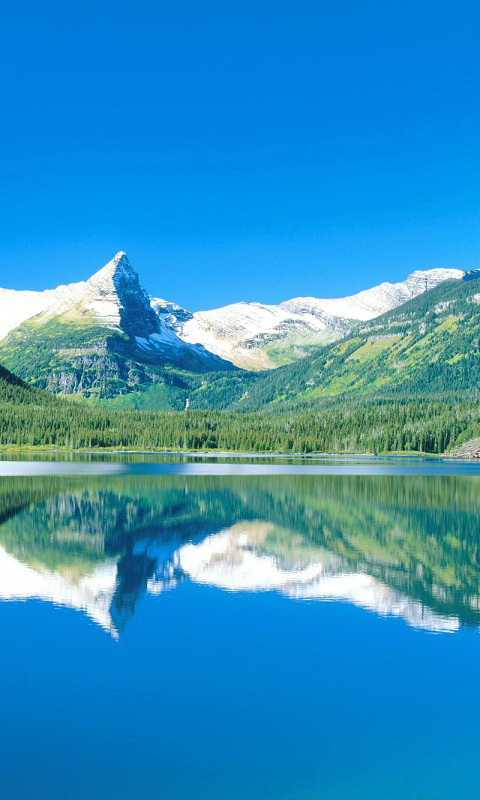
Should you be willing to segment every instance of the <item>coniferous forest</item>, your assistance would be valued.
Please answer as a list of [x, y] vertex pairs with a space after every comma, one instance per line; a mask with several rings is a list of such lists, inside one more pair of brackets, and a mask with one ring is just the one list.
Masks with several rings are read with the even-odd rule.
[[0, 377], [0, 447], [47, 447], [77, 449], [106, 448], [137, 450], [181, 450], [300, 453], [339, 452], [376, 453], [402, 451], [422, 451], [428, 453], [440, 453], [480, 434], [480, 403], [476, 398], [455, 401], [395, 399], [327, 401], [315, 411], [297, 412], [293, 414], [239, 413], [208, 411], [165, 412], [100, 409], [58, 398], [39, 390], [31, 389], [4, 370]]

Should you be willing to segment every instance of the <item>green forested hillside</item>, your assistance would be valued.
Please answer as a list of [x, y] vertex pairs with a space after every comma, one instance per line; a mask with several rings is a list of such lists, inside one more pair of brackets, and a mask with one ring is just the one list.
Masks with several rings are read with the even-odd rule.
[[168, 412], [101, 409], [55, 397], [45, 392], [29, 388], [4, 371], [0, 377], [0, 447], [7, 447], [100, 448], [157, 451], [166, 450], [198, 450], [283, 453], [421, 451], [439, 453], [450, 447], [480, 435], [480, 407], [478, 401], [470, 400], [449, 402], [401, 400], [322, 402], [318, 410], [294, 413], [259, 413], [243, 414], [213, 411]]
[[323, 398], [337, 396], [422, 396], [432, 394], [476, 392], [480, 382], [480, 279], [463, 282], [448, 281], [380, 317], [358, 326], [350, 336], [322, 349], [315, 355], [270, 372], [253, 374], [211, 375], [191, 395], [192, 408], [225, 408], [242, 411], [299, 409], [316, 407]]
[[[86, 401], [64, 399], [32, 387], [0, 367], [0, 446], [43, 446], [75, 448], [113, 448], [143, 450], [216, 450], [293, 453], [417, 451], [439, 453], [480, 435], [480, 420], [478, 384], [480, 377], [480, 282], [447, 282], [379, 318], [361, 325], [350, 337], [322, 349], [317, 355], [267, 373], [169, 374], [168, 382], [153, 382], [146, 391], [133, 391], [112, 400], [118, 408], [91, 406]], [[188, 396], [191, 411], [154, 411], [155, 407], [183, 409]], [[141, 410], [128, 409], [133, 397]], [[16, 358], [28, 358], [28, 352], [22, 348]]]
[[161, 366], [141, 360], [134, 354], [132, 343], [126, 335], [93, 325], [82, 326], [77, 323], [55, 319], [39, 325], [34, 321], [29, 321], [20, 326], [1, 343], [0, 350], [2, 363], [19, 375], [32, 386], [67, 395], [76, 396], [99, 404], [131, 395], [129, 405], [161, 408], [165, 410], [183, 408], [190, 385], [190, 381], [195, 379], [196, 375], [176, 369], [167, 363]]
[[53, 396], [46, 392], [39, 391], [31, 387], [22, 380], [0, 365], [0, 409], [4, 410], [11, 405], [14, 407], [18, 405], [41, 405], [45, 407], [57, 404], [56, 400]]

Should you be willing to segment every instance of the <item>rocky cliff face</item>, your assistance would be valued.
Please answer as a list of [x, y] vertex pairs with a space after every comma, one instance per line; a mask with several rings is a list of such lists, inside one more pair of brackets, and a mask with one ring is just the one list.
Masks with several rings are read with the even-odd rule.
[[455, 448], [443, 454], [448, 458], [463, 460], [476, 460], [480, 459], [480, 438], [474, 438]]
[[150, 304], [149, 296], [140, 284], [139, 277], [129, 262], [126, 253], [119, 251], [110, 262], [85, 283], [82, 293], [76, 304], [79, 307], [94, 314], [96, 318], [108, 327], [117, 328], [130, 337], [146, 337], [160, 333], [160, 323]]

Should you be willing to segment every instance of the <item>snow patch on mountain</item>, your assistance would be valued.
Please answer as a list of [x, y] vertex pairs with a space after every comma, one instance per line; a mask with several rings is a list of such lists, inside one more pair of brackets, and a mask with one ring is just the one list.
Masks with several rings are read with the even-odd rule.
[[189, 343], [201, 343], [210, 351], [244, 368], [272, 367], [266, 348], [279, 343], [320, 341], [325, 342], [331, 340], [331, 332], [325, 322], [308, 313], [298, 314], [279, 306], [256, 303], [237, 303], [218, 309], [195, 313], [184, 322], [177, 321], [177, 329], [180, 336]]
[[27, 320], [39, 314], [58, 302], [63, 294], [79, 284], [72, 284], [68, 286], [60, 286], [55, 289], [42, 291], [0, 289], [0, 341], [12, 330]]
[[249, 369], [269, 368], [306, 354], [310, 345], [324, 344], [345, 336], [356, 321], [366, 321], [395, 308], [408, 300], [448, 279], [463, 279], [467, 273], [457, 269], [443, 268], [413, 271], [404, 282], [383, 284], [343, 298], [296, 297], [274, 306], [255, 302], [240, 302], [216, 309], [193, 313], [165, 299], [148, 297], [124, 251], [120, 251], [88, 280], [60, 286], [41, 292], [0, 289], [0, 341], [25, 321], [40, 325], [57, 317], [67, 321], [90, 322], [126, 334], [134, 341], [143, 357], [175, 363], [180, 359], [180, 365], [187, 369], [229, 369], [233, 364]]
[[436, 268], [428, 270], [417, 270], [411, 273], [405, 281], [396, 283], [385, 282], [377, 286], [343, 298], [321, 299], [309, 297], [297, 297], [282, 303], [281, 306], [297, 313], [327, 314], [331, 317], [338, 317], [352, 320], [367, 321], [395, 308], [422, 293], [435, 287], [444, 281], [453, 279], [460, 280], [465, 276], [465, 271], [451, 268]]
[[125, 252], [119, 251], [109, 262], [86, 281], [57, 288], [54, 302], [40, 314], [35, 321], [41, 324], [55, 317], [62, 317], [66, 319], [91, 318], [97, 324], [133, 335], [146, 336], [158, 332], [159, 326], [155, 313], [151, 307], [148, 295], [140, 284], [138, 275], [130, 264]]
[[171, 326], [181, 338], [192, 344], [203, 344], [208, 350], [237, 365], [249, 369], [268, 368], [277, 365], [271, 357], [271, 348], [276, 347], [280, 350], [293, 345], [297, 347], [295, 358], [303, 354], [302, 347], [311, 344], [324, 344], [347, 335], [355, 321], [366, 321], [382, 314], [449, 279], [462, 279], [465, 274], [462, 270], [446, 268], [436, 268], [424, 271], [418, 270], [410, 274], [405, 281], [397, 283], [383, 283], [377, 286], [343, 298], [320, 299], [311, 297], [297, 297], [277, 305], [240, 302], [216, 309], [191, 313], [180, 307], [155, 298], [151, 302], [156, 312], [166, 325]]

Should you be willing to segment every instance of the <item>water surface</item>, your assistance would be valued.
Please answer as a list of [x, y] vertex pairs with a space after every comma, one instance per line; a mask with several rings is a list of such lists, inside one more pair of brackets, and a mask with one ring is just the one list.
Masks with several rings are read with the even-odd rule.
[[437, 460], [374, 459], [247, 462], [178, 458], [157, 459], [3, 462], [0, 469], [0, 517], [1, 749], [0, 794], [6, 800], [68, 798], [72, 800], [166, 798], [170, 800], [264, 798], [268, 800], [354, 800], [474, 798], [479, 795], [478, 776], [480, 703], [476, 689], [480, 660], [480, 471], [476, 465], [445, 464]]

